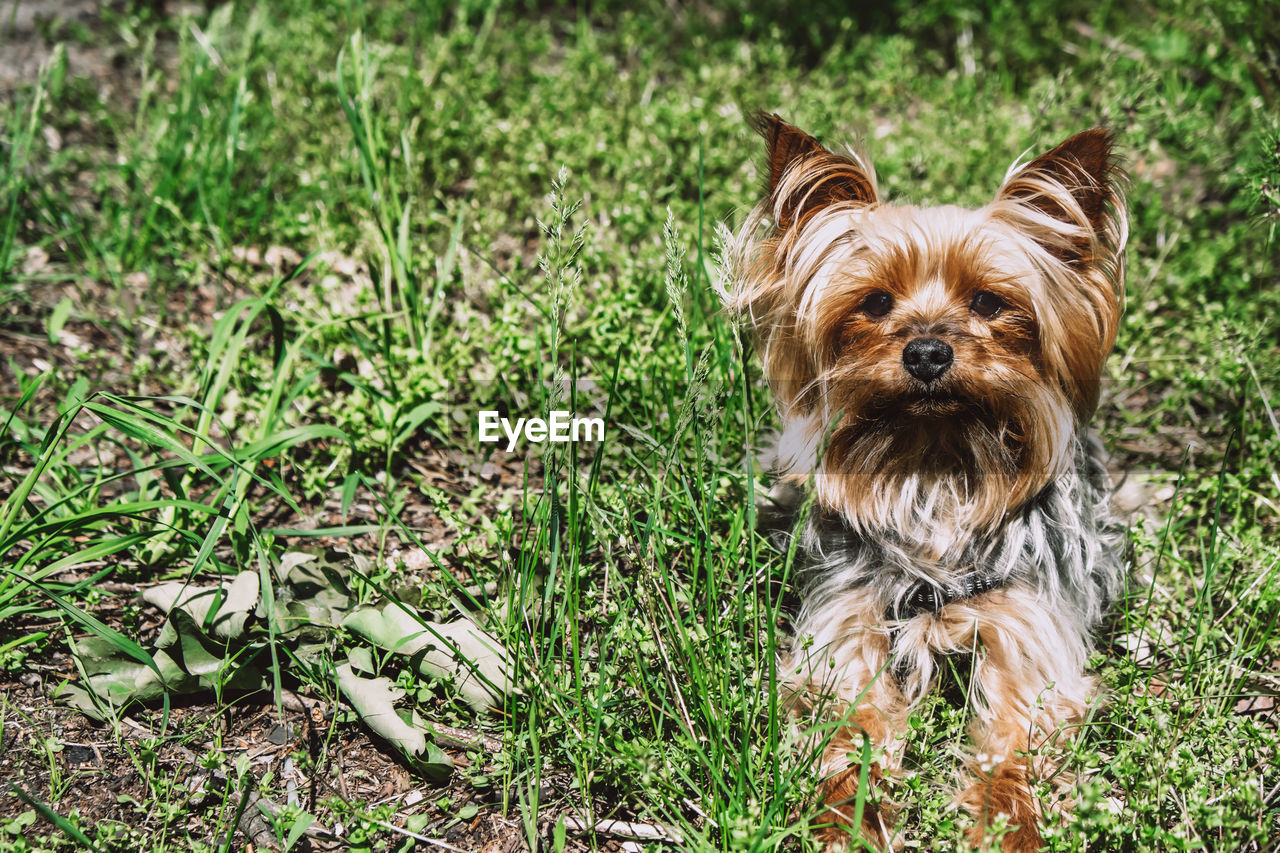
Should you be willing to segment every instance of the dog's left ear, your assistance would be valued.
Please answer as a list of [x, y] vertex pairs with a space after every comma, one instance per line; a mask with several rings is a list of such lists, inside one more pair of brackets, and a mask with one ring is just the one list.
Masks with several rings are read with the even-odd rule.
[[1086, 418], [1096, 406], [1102, 365], [1116, 338], [1124, 286], [1124, 248], [1127, 236], [1125, 201], [1121, 191], [1122, 176], [1113, 160], [1111, 132], [1094, 128], [1074, 136], [1029, 163], [1011, 168], [991, 208], [993, 215], [1030, 237], [1063, 265], [1057, 270], [1046, 268], [1047, 284], [1040, 296], [1042, 359], [1049, 374], [1056, 377], [1070, 396], [1080, 418]]
[[766, 140], [769, 172], [767, 188], [768, 197], [773, 206], [778, 227], [785, 231], [814, 213], [832, 205], [842, 203], [871, 204], [878, 200], [874, 173], [866, 163], [827, 150], [815, 139], [774, 114], [758, 113], [752, 120], [752, 125]]
[[[1014, 200], [1050, 217], [1058, 223], [1091, 232], [1095, 239], [1108, 229], [1118, 204], [1117, 183], [1119, 173], [1113, 155], [1114, 134], [1102, 128], [1095, 128], [1075, 135], [1053, 149], [1025, 165], [1011, 169], [997, 195], [997, 200]], [[1067, 262], [1088, 261], [1092, 254], [1088, 249], [1094, 240], [1082, 235], [1051, 242], [1050, 250]]]

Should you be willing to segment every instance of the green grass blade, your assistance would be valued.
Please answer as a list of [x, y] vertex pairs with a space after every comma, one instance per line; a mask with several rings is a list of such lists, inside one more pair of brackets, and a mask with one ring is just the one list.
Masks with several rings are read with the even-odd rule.
[[12, 780], [6, 780], [12, 793], [33, 808], [45, 819], [86, 850], [96, 851], [100, 848], [92, 841], [77, 827], [68, 820], [52, 810], [48, 805], [30, 795], [21, 787]]

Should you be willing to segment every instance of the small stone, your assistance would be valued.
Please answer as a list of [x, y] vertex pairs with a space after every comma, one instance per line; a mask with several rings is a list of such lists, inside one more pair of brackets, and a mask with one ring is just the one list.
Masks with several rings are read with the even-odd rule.
[[269, 733], [267, 737], [268, 742], [275, 745], [282, 745], [292, 739], [294, 734], [290, 726], [279, 724], [274, 727]]
[[40, 246], [32, 246], [27, 251], [24, 256], [22, 264], [22, 270], [25, 275], [33, 275], [43, 270], [50, 260], [49, 254]]
[[63, 751], [63, 755], [67, 764], [76, 765], [91, 763], [96, 763], [96, 756], [92, 748], [80, 745], [67, 745]]

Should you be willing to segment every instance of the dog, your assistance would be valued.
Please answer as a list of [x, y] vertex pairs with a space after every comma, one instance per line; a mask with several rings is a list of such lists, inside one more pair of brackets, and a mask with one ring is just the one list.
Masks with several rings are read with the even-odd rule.
[[[835, 735], [819, 737], [820, 841], [839, 849], [857, 833], [874, 845], [891, 846], [891, 808], [858, 787], [863, 772], [871, 785], [901, 769], [902, 737], [910, 711], [936, 682], [942, 656], [971, 655], [972, 747], [958, 801], [975, 819], [968, 838], [976, 847], [991, 844], [993, 822], [1004, 815], [1003, 851], [1036, 851], [1045, 813], [1070, 807], [1065, 789], [1042, 802], [1035, 785], [1049, 779], [1066, 788], [1062, 751], [1097, 697], [1097, 680], [1085, 672], [1093, 632], [1122, 587], [1123, 530], [1108, 514], [1109, 481], [1088, 424], [1097, 406], [1103, 364], [1114, 343], [1122, 309], [1127, 223], [1123, 184], [1108, 130], [1085, 130], [1031, 161], [1012, 165], [990, 203], [978, 209], [916, 206], [882, 201], [870, 161], [860, 154], [834, 152], [776, 115], [759, 114], [754, 121], [768, 148], [766, 195], [730, 241], [728, 302], [750, 328], [781, 419], [773, 463], [777, 495], [811, 493], [809, 517], [798, 525], [802, 584], [794, 641], [779, 665], [793, 714]], [[872, 766], [862, 768], [864, 739], [874, 746]]]

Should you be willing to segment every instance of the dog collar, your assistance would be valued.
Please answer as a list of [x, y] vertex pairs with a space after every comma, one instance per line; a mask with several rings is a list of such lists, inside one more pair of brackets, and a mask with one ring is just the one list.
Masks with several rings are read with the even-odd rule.
[[963, 576], [948, 586], [941, 586], [922, 580], [915, 583], [886, 612], [886, 619], [894, 621], [905, 621], [923, 613], [936, 614], [948, 604], [976, 596], [1000, 587], [1004, 582], [1004, 578], [998, 574], [976, 570]]

